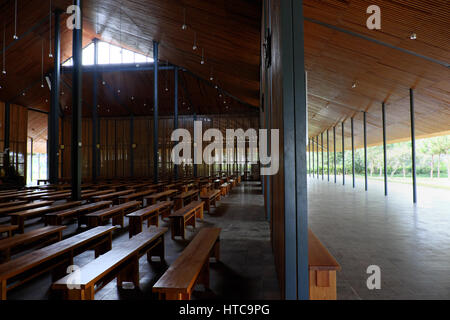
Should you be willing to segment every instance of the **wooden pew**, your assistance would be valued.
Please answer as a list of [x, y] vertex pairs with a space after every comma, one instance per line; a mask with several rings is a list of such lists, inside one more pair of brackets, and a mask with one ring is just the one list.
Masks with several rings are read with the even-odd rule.
[[34, 251], [0, 265], [0, 300], [6, 300], [8, 291], [42, 274], [51, 270], [54, 281], [59, 279], [67, 274], [66, 270], [68, 266], [73, 265], [73, 257], [74, 257], [88, 250], [94, 249], [96, 257], [109, 251], [112, 245], [112, 233], [115, 227], [110, 227], [102, 226], [87, 231], [56, 243]]
[[3, 263], [9, 261], [12, 253], [16, 253], [21, 251], [25, 245], [29, 246], [40, 241], [45, 240], [44, 243], [49, 244], [62, 240], [62, 231], [67, 227], [63, 226], [51, 227], [46, 227], [34, 230], [27, 233], [14, 236], [0, 241], [0, 263]]
[[125, 203], [134, 200], [139, 200], [143, 202], [143, 198], [146, 196], [158, 192], [154, 189], [148, 189], [140, 192], [124, 195], [119, 197], [119, 203]]
[[23, 200], [19, 201], [13, 201], [2, 203], [0, 203], [0, 209], [5, 208], [16, 206], [23, 205], [21, 204], [25, 204], [28, 202], [26, 201]]
[[67, 202], [59, 204], [54, 204], [50, 206], [46, 206], [13, 213], [10, 214], [11, 224], [18, 226], [18, 232], [23, 234], [25, 225], [25, 220], [31, 219], [42, 216], [48, 213], [63, 210], [77, 206], [81, 204], [81, 201], [75, 201], [71, 202]]
[[205, 194], [200, 194], [200, 199], [205, 202], [205, 210], [209, 212], [207, 213], [211, 212], [211, 205], [217, 206], [216, 205], [216, 201], [220, 201], [220, 194], [221, 194], [219, 190], [214, 190], [210, 191]]
[[68, 275], [52, 284], [52, 290], [62, 291], [65, 299], [72, 300], [94, 300], [95, 292], [100, 290], [117, 277], [117, 287], [122, 287], [123, 282], [133, 282], [135, 288], [139, 288], [139, 258], [146, 254], [149, 262], [153, 256], [158, 256], [163, 263], [165, 258], [164, 249], [164, 235], [167, 231], [167, 228], [159, 228], [155, 230], [147, 230], [117, 246], [97, 259], [80, 268], [80, 278], [75, 281], [71, 280], [70, 284], [80, 289], [69, 289], [67, 285], [70, 275]]
[[182, 193], [174, 197], [175, 205], [175, 210], [177, 210], [181, 208], [185, 205], [190, 203], [190, 202], [198, 200], [199, 190], [195, 189], [187, 192]]
[[153, 292], [158, 292], [160, 300], [190, 300], [195, 284], [200, 283], [209, 289], [209, 257], [214, 256], [217, 262], [220, 258], [220, 233], [221, 229], [217, 228], [203, 228], [180, 255], [153, 287]]
[[83, 218], [85, 214], [98, 210], [112, 206], [112, 201], [100, 201], [102, 202], [97, 202], [74, 207], [66, 210], [55, 212], [50, 213], [45, 215], [45, 223], [49, 225], [53, 225], [55, 226], [63, 224], [63, 221], [72, 218], [77, 218], [78, 222], [78, 227], [81, 227], [82, 223], [87, 223]]
[[28, 203], [10, 207], [7, 207], [0, 209], [0, 216], [2, 216], [16, 212], [18, 212], [36, 208], [47, 206], [53, 203], [55, 201], [38, 201], [36, 202]]
[[89, 228], [96, 227], [103, 224], [111, 218], [113, 225], [120, 225], [123, 229], [124, 225], [124, 216], [128, 213], [141, 207], [141, 201], [132, 201], [124, 203], [108, 208], [85, 215], [84, 217]]
[[[52, 195], [46, 196], [41, 197], [41, 199], [46, 200], [51, 200], [55, 201], [59, 200], [63, 200], [71, 198], [72, 193], [69, 190], [68, 192], [60, 193]], [[89, 193], [95, 192], [95, 190], [93, 189], [89, 189], [81, 191], [81, 196], [83, 199], [83, 195]]]
[[7, 234], [6, 238], [12, 237], [12, 233], [18, 229], [18, 226], [14, 225], [11, 225], [7, 226], [0, 226], [0, 235], [4, 234], [5, 233]]
[[220, 189], [221, 195], [225, 197], [225, 196], [229, 194], [230, 190], [230, 183], [225, 183], [221, 185], [220, 184]]
[[309, 292], [310, 300], [337, 300], [336, 277], [336, 271], [341, 269], [340, 265], [310, 229], [308, 231], [309, 277]]
[[31, 201], [38, 200], [45, 196], [49, 196], [61, 194], [65, 192], [66, 191], [51, 191], [47, 192], [37, 192], [20, 196], [17, 198], [20, 200]]
[[135, 190], [133, 189], [128, 189], [130, 190], [125, 190], [101, 195], [93, 196], [91, 199], [96, 202], [102, 201], [109, 200], [113, 201], [114, 205], [118, 203], [118, 197], [125, 195], [132, 194], [130, 193], [135, 193]]
[[170, 199], [169, 198], [178, 192], [177, 190], [168, 190], [163, 192], [157, 193], [144, 197], [144, 201], [143, 206], [156, 204], [157, 201], [161, 201], [162, 200], [166, 201]]
[[110, 194], [116, 191], [112, 189], [108, 189], [110, 190], [104, 190], [98, 191], [98, 190], [96, 191], [84, 193], [81, 194], [81, 199], [84, 200], [91, 200], [92, 197], [99, 196], [107, 194]]
[[126, 216], [129, 218], [129, 235], [130, 239], [133, 235], [140, 234], [138, 233], [142, 232], [142, 227], [144, 220], [148, 220], [148, 228], [152, 225], [159, 226], [159, 216], [169, 216], [173, 205], [173, 201], [164, 201], [166, 202], [161, 202], [131, 213]]
[[180, 236], [185, 240], [185, 230], [186, 226], [190, 225], [195, 228], [196, 224], [196, 217], [203, 219], [203, 213], [204, 201], [195, 201], [182, 208], [177, 210], [168, 217], [171, 219], [171, 235], [173, 240], [176, 236]]

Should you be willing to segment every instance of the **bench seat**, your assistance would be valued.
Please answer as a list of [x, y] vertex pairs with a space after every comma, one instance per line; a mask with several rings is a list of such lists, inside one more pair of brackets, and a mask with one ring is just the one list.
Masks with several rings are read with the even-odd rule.
[[143, 199], [144, 197], [157, 192], [155, 189], [148, 189], [140, 192], [124, 195], [119, 197], [119, 203], [123, 203], [128, 202], [134, 200], [141, 200], [143, 203]]
[[199, 190], [195, 189], [190, 191], [184, 192], [174, 197], [175, 205], [175, 210], [177, 210], [190, 203], [190, 202], [198, 200]]
[[67, 285], [70, 275], [59, 280], [52, 285], [52, 290], [62, 290], [64, 294], [64, 299], [75, 300], [94, 300], [95, 291], [98, 291], [117, 277], [117, 286], [122, 287], [123, 282], [133, 282], [135, 288], [139, 288], [139, 258], [145, 254], [150, 263], [153, 256], [158, 256], [164, 263], [164, 235], [168, 228], [159, 228], [155, 230], [147, 230], [132, 238], [127, 241], [120, 244], [100, 257], [84, 266], [80, 270], [80, 278], [76, 281], [70, 280], [71, 289]]
[[111, 218], [113, 225], [120, 225], [123, 229], [124, 225], [124, 216], [133, 210], [140, 208], [142, 202], [138, 201], [132, 201], [128, 202], [108, 208], [85, 215], [86, 222], [89, 228], [96, 227], [103, 224]]
[[130, 238], [134, 235], [138, 234], [142, 231], [142, 227], [144, 220], [148, 220], [148, 228], [152, 225], [159, 226], [159, 216], [166, 217], [170, 215], [171, 210], [173, 207], [173, 201], [164, 201], [139, 210], [131, 213], [126, 216], [129, 218], [129, 234]]
[[191, 225], [194, 229], [196, 225], [196, 218], [203, 219], [203, 215], [204, 201], [195, 201], [182, 208], [177, 210], [168, 217], [171, 219], [171, 236], [174, 240], [176, 236], [180, 236], [185, 240], [185, 232], [186, 226]]
[[112, 200], [116, 205], [118, 202], [118, 197], [129, 194], [133, 193], [136, 191], [133, 189], [128, 189], [130, 190], [126, 190], [100, 195], [94, 196], [91, 198], [93, 201], [100, 202], [98, 201]]
[[35, 202], [29, 203], [13, 206], [11, 207], [7, 207], [0, 209], [0, 217], [12, 213], [41, 207], [48, 206], [54, 202], [55, 201], [39, 201]]
[[178, 191], [176, 190], [167, 190], [162, 192], [153, 194], [148, 196], [144, 197], [144, 202], [143, 204], [144, 206], [148, 205], [152, 205], [156, 203], [157, 201], [166, 200], [167, 200], [172, 196], [178, 193]]
[[63, 211], [53, 212], [45, 215], [45, 223], [49, 225], [62, 225], [65, 220], [73, 218], [77, 218], [78, 222], [78, 226], [80, 227], [84, 221], [83, 220], [83, 215], [98, 210], [112, 206], [112, 201], [102, 201], [80, 206], [76, 206], [72, 208]]
[[337, 300], [336, 277], [336, 271], [341, 269], [340, 265], [310, 229], [308, 231], [308, 247], [309, 281], [309, 290], [310, 300]]
[[214, 205], [216, 208], [216, 202], [219, 201], [220, 201], [221, 191], [219, 190], [213, 190], [204, 194], [200, 194], [200, 199], [205, 202], [205, 209], [209, 214], [211, 211], [211, 205]]
[[192, 292], [196, 283], [202, 283], [207, 289], [209, 286], [209, 258], [213, 255], [218, 262], [220, 258], [220, 235], [221, 229], [217, 228], [202, 228], [196, 236], [184, 250], [173, 264], [168, 269], [152, 288], [153, 292], [158, 292], [160, 300], [190, 300]]
[[51, 270], [54, 281], [59, 279], [67, 274], [67, 267], [74, 264], [72, 258], [88, 250], [94, 249], [96, 258], [110, 250], [112, 245], [112, 233], [115, 227], [104, 227], [95, 228], [66, 239], [40, 249], [34, 251], [0, 265], [0, 300], [6, 300], [8, 291], [42, 274]]
[[26, 244], [28, 246], [41, 241], [45, 239], [44, 243], [49, 244], [62, 240], [62, 231], [67, 228], [64, 226], [60, 226], [56, 227], [52, 226], [50, 227], [46, 227], [33, 230], [27, 233], [14, 236], [6, 239], [0, 240], [0, 264], [10, 260], [11, 254], [19, 252], [23, 249]]

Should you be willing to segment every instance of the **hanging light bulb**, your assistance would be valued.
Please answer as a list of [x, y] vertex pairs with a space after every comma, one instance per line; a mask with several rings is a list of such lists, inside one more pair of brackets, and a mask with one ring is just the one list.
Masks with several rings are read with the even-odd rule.
[[15, 0], [15, 29], [13, 37], [14, 40], [17, 40], [18, 39], [17, 32], [17, 0]]
[[204, 65], [205, 64], [204, 55], [204, 48], [202, 48], [202, 57], [201, 64]]
[[118, 88], [117, 93], [120, 94], [121, 92], [120, 88], [119, 90]]
[[52, 49], [52, 14], [52, 0], [50, 0], [49, 13], [49, 58], [53, 58]]
[[193, 49], [195, 52], [198, 48], [197, 43], [197, 34], [198, 33], [194, 32], [194, 40]]
[[213, 67], [211, 67], [210, 81], [213, 81], [214, 80], [213, 71]]
[[41, 88], [44, 88], [44, 39], [42, 39], [41, 42]]
[[182, 26], [182, 30], [187, 30], [186, 17], [186, 10], [185, 8], [183, 9], [184, 15], [184, 22]]
[[4, 23], [3, 40], [3, 55], [2, 53], [3, 61], [3, 65], [2, 72], [5, 76], [6, 74], [6, 42], [6, 28]]

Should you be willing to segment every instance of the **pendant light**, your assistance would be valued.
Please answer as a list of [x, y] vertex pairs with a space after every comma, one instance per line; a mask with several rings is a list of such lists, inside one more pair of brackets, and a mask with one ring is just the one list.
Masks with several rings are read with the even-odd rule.
[[2, 54], [3, 59], [3, 63], [2, 74], [6, 75], [6, 28], [4, 23], [3, 38], [3, 56]]
[[53, 58], [52, 49], [52, 0], [50, 0], [49, 13], [49, 58]]
[[41, 88], [44, 88], [44, 40], [42, 37], [41, 42]]
[[15, 27], [14, 27], [15, 29], [13, 37], [14, 40], [17, 40], [18, 39], [17, 32], [17, 0], [15, 0]]
[[194, 40], [193, 49], [195, 52], [198, 48], [197, 43], [197, 34], [198, 33], [194, 32]]
[[202, 55], [201, 64], [204, 65], [205, 64], [204, 53], [204, 48], [202, 48]]
[[182, 30], [187, 30], [186, 17], [186, 8], [183, 9], [184, 18], [184, 22], [182, 26]]

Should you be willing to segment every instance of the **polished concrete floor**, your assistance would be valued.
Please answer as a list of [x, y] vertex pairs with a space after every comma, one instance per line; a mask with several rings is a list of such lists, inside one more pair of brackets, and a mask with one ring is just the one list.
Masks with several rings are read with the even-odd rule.
[[[342, 186], [342, 176], [337, 179], [338, 184], [334, 184], [334, 177], [330, 177], [331, 182], [324, 181], [320, 180], [309, 178], [309, 225], [342, 266], [342, 270], [338, 274], [338, 299], [450, 299], [450, 190], [418, 187], [418, 205], [413, 205], [410, 185], [390, 183], [388, 197], [384, 196], [383, 182], [369, 180], [369, 191], [365, 193], [362, 179], [357, 181], [357, 189], [352, 189], [350, 177], [346, 177], [347, 185]], [[378, 265], [381, 269], [381, 290], [368, 290], [366, 283], [369, 276], [366, 272], [369, 265]]]
[[[206, 213], [204, 221], [198, 221], [195, 231], [188, 226], [186, 241], [179, 240], [173, 241], [170, 236], [170, 230], [166, 235], [165, 239], [166, 257], [167, 266], [155, 261], [150, 265], [147, 261], [145, 255], [140, 261], [140, 289], [131, 287], [118, 290], [115, 280], [96, 293], [95, 298], [99, 300], [136, 299], [158, 299], [151, 291], [152, 286], [168, 267], [178, 256], [202, 227], [214, 226], [222, 228], [221, 237], [221, 263], [210, 263], [210, 290], [206, 290], [201, 286], [197, 287], [192, 299], [280, 299], [279, 290], [271, 247], [269, 225], [264, 219], [264, 206], [260, 184], [247, 182], [233, 189], [231, 194], [221, 200], [211, 214]], [[52, 299], [57, 297], [50, 294], [49, 290], [51, 279], [49, 274], [45, 274], [22, 286], [8, 293], [8, 299], [15, 300], [27, 300]], [[81, 266], [93, 260], [95, 256], [91, 250], [73, 259], [76, 265]], [[118, 230], [114, 236], [113, 245], [128, 239], [128, 230]], [[28, 222], [26, 231], [42, 226], [42, 221], [37, 220]], [[77, 230], [75, 224], [71, 224], [64, 233], [65, 237], [69, 236]], [[162, 222], [160, 226], [169, 226], [168, 222]]]

